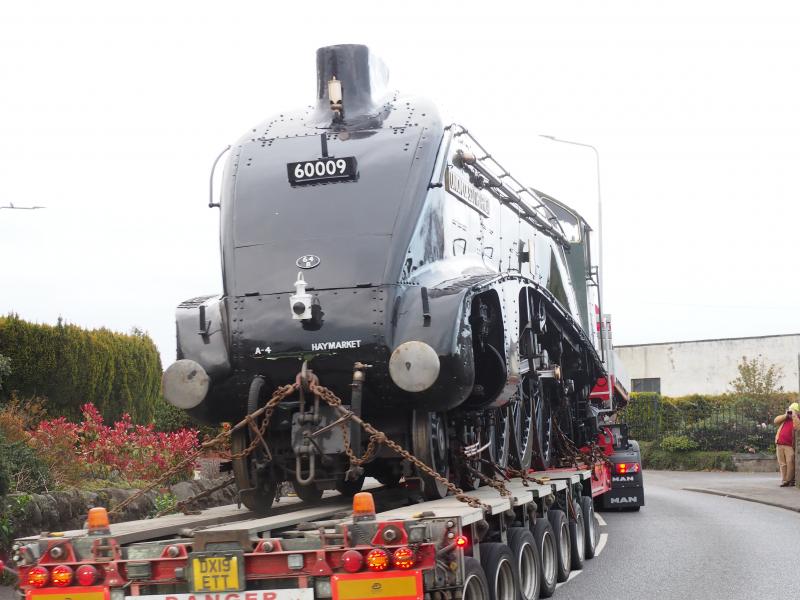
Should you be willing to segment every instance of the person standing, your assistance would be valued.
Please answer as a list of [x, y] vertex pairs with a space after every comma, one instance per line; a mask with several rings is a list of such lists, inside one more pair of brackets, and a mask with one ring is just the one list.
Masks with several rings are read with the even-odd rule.
[[781, 482], [780, 487], [787, 487], [795, 485], [795, 450], [796, 438], [795, 431], [800, 431], [800, 404], [795, 402], [791, 404], [785, 413], [775, 418], [774, 423], [779, 426], [775, 440], [777, 458], [781, 476]]

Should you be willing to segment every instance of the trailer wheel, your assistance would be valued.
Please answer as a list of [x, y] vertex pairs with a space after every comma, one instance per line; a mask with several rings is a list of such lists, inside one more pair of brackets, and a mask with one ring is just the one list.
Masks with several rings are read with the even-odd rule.
[[598, 532], [596, 520], [594, 512], [594, 503], [591, 496], [582, 496], [580, 500], [580, 504], [583, 511], [585, 532], [585, 558], [590, 559], [594, 558], [598, 539]]
[[566, 581], [571, 570], [571, 549], [568, 520], [564, 512], [559, 509], [550, 509], [547, 514], [550, 524], [552, 528], [557, 552], [557, 581], [562, 582]]
[[539, 553], [541, 561], [540, 584], [540, 597], [549, 598], [555, 592], [557, 581], [557, 570], [558, 560], [554, 535], [549, 520], [545, 518], [538, 518], [533, 528], [533, 533]]
[[508, 545], [512, 553], [517, 558], [517, 566], [519, 594], [520, 600], [535, 600], [539, 598], [540, 586], [541, 560], [535, 538], [528, 528], [521, 527], [513, 527], [508, 529]]
[[464, 557], [464, 579], [462, 600], [489, 600], [489, 591], [487, 579], [483, 569], [479, 561], [472, 557]]
[[487, 578], [490, 600], [518, 600], [518, 584], [519, 578], [517, 573], [516, 562], [508, 546], [501, 543], [481, 543], [480, 548], [480, 561]]
[[585, 560], [586, 539], [585, 530], [585, 524], [583, 512], [579, 502], [573, 500], [575, 519], [569, 521], [571, 560], [571, 567], [575, 570], [579, 570], [583, 568]]

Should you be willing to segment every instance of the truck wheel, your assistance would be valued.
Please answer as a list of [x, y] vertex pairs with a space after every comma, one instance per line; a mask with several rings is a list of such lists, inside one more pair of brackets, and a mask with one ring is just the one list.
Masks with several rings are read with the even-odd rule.
[[573, 500], [573, 504], [575, 515], [575, 519], [569, 521], [571, 560], [571, 567], [575, 570], [580, 570], [584, 567], [586, 542], [584, 517], [582, 509], [579, 503]]
[[548, 519], [544, 518], [538, 518], [533, 528], [533, 534], [541, 560], [540, 583], [540, 597], [549, 598], [555, 592], [557, 581], [557, 567], [558, 561], [555, 540], [551, 526]]
[[517, 560], [518, 583], [520, 600], [535, 600], [539, 599], [541, 562], [536, 541], [529, 529], [522, 527], [513, 527], [508, 529], [508, 545], [513, 555]]
[[489, 592], [487, 579], [483, 569], [479, 561], [472, 557], [464, 557], [464, 582], [463, 587], [462, 600], [489, 600]]
[[580, 500], [580, 504], [583, 511], [585, 532], [585, 558], [592, 559], [595, 555], [598, 538], [598, 532], [596, 520], [594, 512], [594, 503], [591, 496], [581, 496]]
[[556, 547], [557, 563], [557, 581], [562, 582], [566, 581], [571, 570], [571, 549], [568, 520], [564, 512], [559, 509], [550, 509], [547, 514], [550, 524], [552, 528]]
[[489, 600], [519, 600], [517, 583], [519, 579], [516, 566], [516, 562], [508, 546], [501, 543], [481, 543], [479, 548], [480, 552], [480, 561], [487, 578], [489, 593]]

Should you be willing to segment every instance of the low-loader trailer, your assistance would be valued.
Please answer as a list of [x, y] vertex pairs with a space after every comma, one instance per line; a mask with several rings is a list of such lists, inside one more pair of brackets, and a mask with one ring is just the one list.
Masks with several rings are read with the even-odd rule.
[[178, 515], [110, 525], [105, 508], [90, 509], [85, 530], [43, 534], [15, 541], [12, 565], [4, 567], [18, 576], [20, 593], [28, 600], [353, 600], [368, 598], [387, 600], [439, 599], [526, 600], [552, 596], [558, 584], [595, 555], [599, 531], [593, 508], [612, 490], [613, 460], [598, 462], [589, 468], [554, 469], [482, 487], [465, 495], [424, 502], [418, 491], [376, 487], [349, 500], [334, 494], [313, 505], [297, 501], [281, 504], [266, 518], [235, 507], [211, 509], [195, 516]]

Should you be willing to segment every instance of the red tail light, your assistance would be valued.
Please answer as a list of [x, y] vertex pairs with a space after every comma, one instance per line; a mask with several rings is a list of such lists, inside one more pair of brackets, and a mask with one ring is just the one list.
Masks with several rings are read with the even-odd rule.
[[57, 565], [52, 569], [51, 578], [53, 585], [63, 587], [70, 585], [72, 582], [74, 574], [72, 568], [66, 565]]
[[465, 535], [460, 535], [455, 538], [455, 543], [458, 548], [464, 548], [466, 547], [468, 543], [468, 539]]
[[369, 569], [375, 571], [385, 571], [389, 566], [389, 555], [384, 549], [373, 549], [367, 554], [366, 562]]
[[634, 474], [640, 471], [640, 463], [618, 463], [616, 466], [616, 470], [617, 474]]
[[393, 554], [392, 561], [395, 567], [402, 569], [409, 569], [413, 567], [416, 561], [416, 557], [415, 552], [410, 548], [406, 547], [402, 547], [395, 550]]
[[352, 573], [358, 572], [363, 567], [364, 559], [362, 554], [355, 550], [348, 550], [342, 554], [342, 566], [345, 571]]
[[28, 585], [38, 588], [42, 588], [49, 582], [50, 576], [49, 572], [46, 568], [37, 566], [30, 569], [27, 577]]
[[94, 585], [98, 578], [98, 571], [93, 565], [81, 565], [76, 571], [76, 578], [79, 585], [84, 586], [89, 586]]

